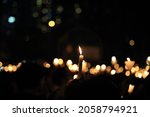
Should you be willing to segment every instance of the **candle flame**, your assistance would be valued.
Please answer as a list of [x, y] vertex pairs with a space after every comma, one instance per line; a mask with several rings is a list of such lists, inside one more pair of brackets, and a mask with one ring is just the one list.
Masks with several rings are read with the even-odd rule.
[[113, 55], [111, 59], [113, 60], [111, 61], [116, 61], [116, 57], [114, 56]]
[[127, 61], [130, 61], [130, 58], [128, 56]]
[[82, 50], [80, 46], [79, 47], [79, 52], [81, 56], [82, 54]]
[[150, 61], [150, 56], [148, 56], [147, 59], [147, 61]]

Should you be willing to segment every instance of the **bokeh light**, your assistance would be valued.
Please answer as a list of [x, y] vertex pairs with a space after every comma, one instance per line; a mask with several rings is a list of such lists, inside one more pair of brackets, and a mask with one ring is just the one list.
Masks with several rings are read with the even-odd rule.
[[52, 20], [48, 22], [49, 27], [54, 27], [55, 25], [55, 21]]
[[135, 45], [135, 41], [134, 40], [130, 40], [129, 43], [130, 46], [134, 46]]
[[17, 19], [13, 16], [10, 16], [8, 19], [9, 24], [10, 23], [14, 23], [16, 20]]

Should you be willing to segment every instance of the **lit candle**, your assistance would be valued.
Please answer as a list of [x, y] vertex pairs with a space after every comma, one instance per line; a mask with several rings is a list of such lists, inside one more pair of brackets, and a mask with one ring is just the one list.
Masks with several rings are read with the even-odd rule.
[[150, 65], [150, 56], [148, 56], [146, 61], [147, 65]]
[[48, 62], [44, 62], [43, 65], [43, 67], [48, 68], [50, 68], [50, 64]]
[[114, 70], [111, 70], [110, 74], [113, 75], [117, 74], [116, 73], [116, 70], [112, 69]]
[[60, 67], [64, 67], [64, 63], [63, 59], [59, 58], [58, 61], [58, 63]]
[[105, 71], [107, 66], [104, 64], [102, 64], [101, 67], [101, 72], [104, 72]]
[[83, 59], [82, 66], [82, 72], [86, 73], [87, 71], [88, 73], [88, 63], [84, 60]]
[[147, 78], [147, 77], [149, 74], [150, 73], [146, 70], [143, 70], [143, 79]]
[[132, 70], [130, 69], [134, 66], [135, 62], [136, 61], [131, 61], [130, 58], [127, 58], [127, 61], [125, 61], [125, 68], [128, 70]]
[[68, 59], [70, 60], [67, 60], [66, 64], [68, 67], [72, 65], [73, 64], [72, 60]]
[[112, 65], [115, 65], [117, 62], [117, 60], [115, 56], [112, 56], [111, 61]]
[[0, 67], [4, 66], [3, 65], [3, 64], [0, 60]]
[[56, 57], [53, 61], [54, 66], [57, 67], [59, 66], [59, 59], [57, 58]]
[[15, 65], [12, 66], [12, 71], [15, 72], [17, 71], [17, 66]]
[[74, 65], [71, 65], [68, 67], [71, 72], [74, 73], [78, 71], [78, 65], [76, 64], [72, 64]]
[[78, 75], [76, 73], [73, 77], [73, 79], [77, 79], [78, 77]]
[[9, 67], [7, 67], [9, 72], [12, 72], [13, 71], [13, 67], [10, 63], [8, 66]]
[[128, 91], [128, 92], [130, 95], [133, 91], [135, 86], [131, 84], [129, 84]]
[[79, 53], [80, 53], [79, 57], [78, 68], [79, 66], [78, 77], [80, 78], [82, 74], [82, 64], [84, 57], [82, 53], [82, 50], [80, 46], [79, 47]]

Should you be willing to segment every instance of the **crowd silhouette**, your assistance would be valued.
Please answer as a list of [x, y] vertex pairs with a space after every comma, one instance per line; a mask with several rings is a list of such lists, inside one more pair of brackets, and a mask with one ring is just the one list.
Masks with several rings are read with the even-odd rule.
[[[117, 74], [112, 76], [107, 74], [102, 74], [95, 76], [87, 76], [89, 77], [84, 76], [79, 79], [72, 79], [72, 74], [69, 73], [65, 67], [59, 68], [53, 67], [49, 69], [45, 68], [40, 65], [36, 63], [30, 62], [25, 62], [27, 63], [23, 63], [21, 67], [15, 72], [10, 73], [8, 72], [1, 71], [0, 74], [0, 99], [5, 100], [40, 100], [94, 100], [120, 100], [124, 99], [127, 100], [146, 99], [150, 99], [150, 95], [149, 93], [150, 89], [149, 80], [149, 75], [146, 79], [128, 78], [124, 76], [126, 75], [121, 74]], [[133, 93], [129, 94], [128, 92], [128, 88], [129, 84], [134, 84], [135, 86]]]

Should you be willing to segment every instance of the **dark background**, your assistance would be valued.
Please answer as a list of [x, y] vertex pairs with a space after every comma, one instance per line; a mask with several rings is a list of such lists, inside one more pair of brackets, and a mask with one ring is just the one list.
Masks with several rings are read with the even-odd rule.
[[[100, 47], [101, 51], [101, 57], [100, 61], [107, 62], [113, 54], [121, 61], [125, 60], [127, 56], [135, 60], [140, 64], [145, 64], [146, 57], [148, 56], [150, 51], [149, 46], [149, 14], [150, 9], [148, 3], [142, 1], [138, 2], [125, 1], [123, 2], [108, 0], [0, 0], [0, 6], [0, 60], [13, 62], [15, 61], [19, 61], [23, 59], [28, 59], [32, 60], [39, 59], [44, 59], [51, 60], [56, 57], [62, 57], [63, 50], [60, 46], [64, 47], [67, 42], [72, 42], [72, 46], [77, 45], [81, 43], [86, 45], [91, 44], [95, 45]], [[49, 27], [47, 23], [51, 20], [58, 21], [54, 27]], [[17, 20], [13, 23], [9, 23], [7, 19], [11, 16], [14, 16]], [[135, 46], [130, 46], [129, 42], [132, 38], [135, 42]], [[79, 14], [74, 11], [78, 8], [83, 11]], [[46, 9], [49, 11], [43, 14], [42, 9]], [[38, 16], [34, 16], [34, 14], [38, 14]], [[42, 19], [46, 16], [45, 20]], [[61, 7], [63, 9], [61, 12]]]

